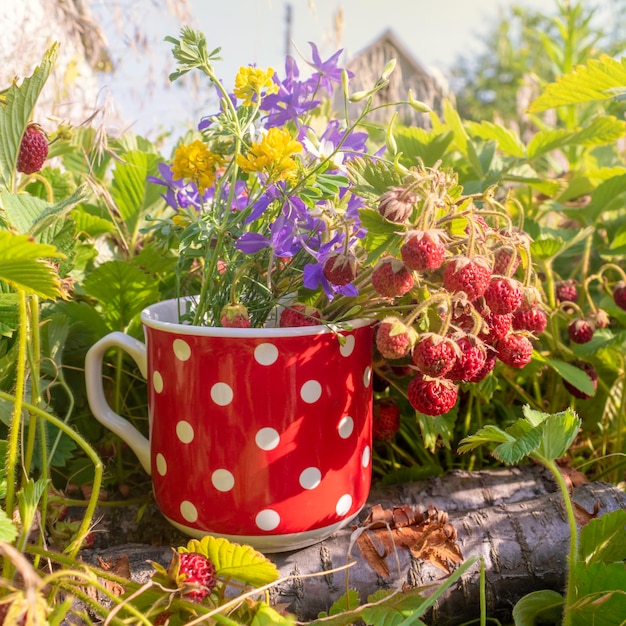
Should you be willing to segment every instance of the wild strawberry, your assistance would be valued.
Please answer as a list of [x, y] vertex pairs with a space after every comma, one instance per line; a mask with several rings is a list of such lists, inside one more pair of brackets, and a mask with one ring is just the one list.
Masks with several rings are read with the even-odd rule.
[[621, 280], [615, 284], [613, 291], [613, 299], [616, 305], [622, 309], [626, 310], [626, 281]]
[[340, 253], [335, 253], [328, 257], [323, 268], [323, 273], [327, 280], [334, 285], [343, 286], [353, 281], [357, 276], [357, 260], [354, 254], [350, 253], [346, 254]]
[[17, 171], [27, 174], [31, 174], [41, 170], [48, 154], [48, 141], [43, 131], [39, 125], [35, 124], [31, 124], [26, 129], [21, 141], [17, 162]]
[[372, 435], [375, 440], [387, 441], [391, 441], [399, 429], [400, 421], [400, 410], [396, 403], [390, 398], [382, 398], [374, 401], [373, 408], [373, 428]]
[[445, 377], [456, 382], [471, 380], [484, 367], [487, 357], [486, 349], [483, 343], [469, 334], [460, 338], [457, 342], [460, 352], [455, 361], [453, 366]]
[[588, 343], [593, 337], [595, 330], [594, 323], [587, 319], [577, 319], [568, 324], [568, 333], [571, 341], [578, 344]]
[[173, 576], [175, 581], [183, 586], [183, 597], [191, 600], [195, 602], [200, 602], [214, 589], [217, 583], [216, 570], [212, 561], [200, 553], [188, 552], [190, 553], [177, 553], [173, 558], [167, 571]]
[[556, 299], [560, 302], [576, 302], [578, 299], [578, 293], [576, 280], [568, 279], [567, 280], [558, 282], [555, 287], [555, 291]]
[[[577, 362], [572, 364], [584, 371], [590, 379], [593, 385], [594, 389], [597, 389], [598, 381], [598, 375], [593, 365], [586, 362]], [[563, 380], [563, 384], [569, 393], [575, 397], [583, 400], [591, 398], [592, 396], [585, 393], [567, 381]]]
[[174, 613], [170, 611], [162, 611], [154, 618], [153, 626], [164, 626], [168, 624], [168, 620]]
[[461, 292], [465, 292], [469, 300], [474, 300], [484, 294], [489, 284], [491, 276], [491, 271], [485, 259], [481, 257], [476, 257], [472, 259], [465, 257], [458, 257], [449, 261], [444, 267], [443, 282], [446, 289], [452, 293]]
[[523, 300], [523, 293], [522, 288], [519, 282], [510, 278], [496, 278], [491, 281], [484, 293], [485, 302], [492, 313], [502, 315], [514, 312], [521, 304]]
[[436, 377], [445, 376], [452, 368], [460, 351], [454, 341], [449, 338], [432, 333], [426, 333], [422, 335], [412, 351], [412, 360], [415, 365], [422, 373], [432, 377]]
[[411, 215], [414, 206], [418, 198], [416, 192], [397, 187], [390, 189], [379, 198], [378, 211], [383, 217], [392, 222], [397, 223], [404, 223]]
[[222, 326], [232, 328], [249, 328], [251, 324], [247, 308], [241, 304], [228, 304], [221, 310], [220, 321]]
[[486, 378], [488, 374], [492, 372], [495, 366], [497, 359], [496, 354], [492, 352], [487, 355], [485, 363], [481, 369], [472, 377], [466, 382], [477, 383]]
[[435, 230], [427, 231], [420, 231], [414, 230], [408, 232], [404, 243], [401, 248], [401, 257], [406, 266], [410, 269], [418, 271], [433, 270], [437, 269], [442, 265], [445, 258], [446, 248], [439, 234]]
[[17, 622], [12, 620], [10, 625], [6, 622], [6, 618], [9, 612], [12, 602], [8, 602], [0, 605], [0, 626], [25, 626], [28, 613], [27, 607], [24, 608], [19, 617], [14, 615], [13, 618], [17, 617], [18, 621]]
[[528, 308], [523, 307], [513, 313], [512, 318], [512, 326], [514, 330], [521, 330], [531, 332], [536, 335], [540, 335], [545, 329], [547, 325], [547, 317], [545, 312], [541, 309], [537, 307]]
[[391, 298], [398, 297], [403, 295], [410, 291], [414, 284], [413, 278], [410, 272], [400, 260], [391, 257], [387, 257], [378, 262], [372, 273], [371, 278], [372, 284], [377, 292], [384, 297]]
[[510, 332], [512, 325], [512, 314], [496, 314], [491, 312], [483, 315], [484, 324], [478, 336], [483, 342], [489, 345], [495, 345], [496, 342]]
[[456, 403], [458, 392], [457, 387], [452, 381], [442, 378], [431, 378], [419, 373], [410, 381], [407, 391], [408, 399], [413, 408], [423, 414], [433, 416], [443, 415], [453, 408]]
[[282, 310], [279, 323], [280, 327], [298, 327], [311, 326], [320, 324], [321, 318], [320, 312], [314, 307], [305, 304], [297, 303]]
[[511, 276], [515, 273], [520, 262], [519, 254], [514, 250], [506, 246], [498, 248], [494, 253], [493, 272], [494, 275]]
[[606, 311], [601, 309], [597, 309], [589, 316], [591, 321], [596, 329], [602, 329], [608, 327], [610, 324], [610, 320], [609, 316]]
[[417, 336], [416, 332], [412, 326], [408, 326], [402, 322], [399, 318], [393, 317], [386, 317], [377, 326], [375, 338], [377, 349], [385, 359], [400, 359], [408, 355], [414, 346]]
[[522, 368], [530, 362], [533, 349], [533, 345], [526, 335], [520, 332], [512, 332], [498, 341], [496, 345], [497, 355], [500, 360], [505, 364], [515, 368]]

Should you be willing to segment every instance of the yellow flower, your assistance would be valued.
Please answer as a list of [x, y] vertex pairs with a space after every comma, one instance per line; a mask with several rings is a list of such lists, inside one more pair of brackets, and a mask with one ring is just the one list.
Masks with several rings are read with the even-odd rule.
[[175, 153], [172, 165], [172, 175], [175, 180], [193, 181], [196, 185], [200, 194], [203, 194], [206, 189], [212, 186], [215, 180], [215, 170], [222, 165], [223, 161], [221, 156], [211, 152], [203, 142], [199, 140], [195, 140], [192, 144], [180, 146]]
[[266, 94], [278, 93], [278, 87], [272, 80], [275, 71], [271, 68], [264, 70], [259, 68], [247, 66], [249, 67], [241, 67], [235, 79], [234, 93], [237, 98], [243, 99], [243, 105], [252, 105], [254, 101], [259, 99], [264, 88]]
[[247, 156], [238, 155], [237, 163], [244, 172], [266, 172], [271, 180], [282, 180], [292, 178], [296, 173], [297, 165], [291, 155], [302, 150], [302, 145], [296, 140], [292, 138], [287, 130], [274, 127], [269, 129], [260, 142], [252, 144]]

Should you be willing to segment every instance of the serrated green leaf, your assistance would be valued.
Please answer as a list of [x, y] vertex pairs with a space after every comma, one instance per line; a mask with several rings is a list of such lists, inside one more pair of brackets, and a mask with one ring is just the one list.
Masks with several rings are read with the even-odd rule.
[[424, 446], [433, 453], [440, 444], [449, 449], [454, 432], [454, 428], [459, 409], [455, 406], [453, 409], [443, 415], [435, 416], [427, 416], [417, 412], [418, 424], [420, 428], [423, 439]]
[[44, 54], [41, 64], [35, 69], [30, 77], [26, 77], [20, 85], [13, 83], [5, 93], [5, 99], [0, 109], [0, 178], [5, 188], [12, 190], [21, 139], [41, 91], [58, 56], [59, 44], [55, 42]]
[[529, 109], [530, 113], [538, 113], [555, 107], [603, 100], [613, 97], [613, 90], [622, 88], [626, 86], [626, 58], [619, 61], [603, 53], [599, 59], [591, 59], [584, 65], [580, 65], [570, 72], [560, 77], [553, 83], [546, 86], [542, 94], [531, 103]]
[[541, 425], [541, 429], [540, 445], [536, 450], [536, 454], [541, 455], [542, 459], [553, 460], [561, 458], [569, 448], [578, 434], [581, 425], [581, 421], [575, 412], [570, 407], [565, 411], [549, 415]]
[[527, 149], [527, 156], [529, 160], [534, 159], [551, 151], [562, 147], [568, 144], [571, 139], [572, 133], [563, 129], [552, 129], [548, 130], [541, 130], [534, 135], [528, 144]]
[[185, 548], [179, 548], [179, 552], [197, 552], [204, 555], [212, 561], [215, 566], [218, 577], [234, 579], [245, 584], [259, 587], [273, 582], [279, 578], [279, 573], [275, 565], [261, 553], [248, 546], [232, 543], [226, 539], [209, 536], [205, 536], [201, 540], [191, 539]]
[[590, 121], [586, 126], [572, 135], [570, 144], [574, 145], [593, 146], [612, 144], [622, 137], [626, 134], [626, 122], [618, 119], [612, 116], [597, 116]]
[[589, 224], [596, 221], [601, 214], [609, 211], [622, 210], [626, 196], [626, 173], [609, 178], [596, 187], [591, 196], [591, 200], [585, 208], [584, 214]]
[[21, 234], [25, 234], [29, 232], [34, 222], [43, 212], [48, 207], [48, 203], [40, 198], [26, 194], [13, 194], [3, 190], [0, 193], [0, 197], [10, 225]]
[[280, 613], [274, 608], [263, 602], [258, 602], [255, 608], [255, 613], [250, 622], [250, 626], [288, 626], [296, 623], [296, 619], [295, 615], [287, 613], [287, 614]]
[[623, 617], [626, 613], [626, 563], [593, 563], [588, 566], [581, 562], [577, 562], [572, 569], [571, 574], [576, 582], [577, 600], [570, 608], [571, 622], [572, 626], [616, 626], [623, 623]]
[[580, 368], [565, 362], [547, 357], [540, 354], [533, 354], [533, 359], [538, 360], [547, 364], [565, 380], [590, 397], [595, 395], [596, 389], [590, 377]]
[[112, 329], [121, 330], [125, 329], [142, 309], [159, 300], [158, 288], [153, 278], [144, 272], [132, 263], [120, 260], [113, 260], [101, 265], [88, 275], [83, 284], [83, 288], [87, 294], [97, 299], [102, 310], [103, 316]]
[[377, 161], [367, 160], [361, 157], [357, 157], [350, 160], [346, 165], [349, 178], [351, 179], [355, 186], [352, 191], [358, 195], [364, 195], [374, 197], [378, 197], [384, 193], [391, 187], [399, 186], [402, 182], [402, 176], [392, 168], [384, 164]]
[[394, 134], [398, 151], [401, 155], [401, 162], [408, 167], [414, 166], [418, 161], [422, 161], [426, 167], [433, 167], [443, 156], [454, 137], [453, 131], [441, 132], [429, 131], [420, 127], [412, 126], [398, 129]]
[[17, 535], [17, 530], [11, 519], [7, 516], [3, 509], [0, 509], [0, 540], [8, 543], [12, 543], [16, 539]]
[[581, 529], [579, 539], [579, 559], [587, 564], [598, 562], [611, 563], [626, 560], [626, 510], [616, 510], [593, 519]]
[[563, 596], [555, 591], [551, 590], [542, 590], [530, 593], [524, 596], [515, 604], [512, 615], [516, 626], [535, 626], [539, 623], [552, 624], [560, 624], [564, 601]]
[[512, 436], [508, 434], [497, 426], [489, 425], [479, 429], [476, 433], [465, 438], [460, 441], [457, 451], [460, 453], [465, 453], [471, 451], [484, 444], [510, 442], [514, 440]]
[[42, 298], [55, 299], [60, 293], [60, 282], [56, 270], [47, 260], [51, 258], [61, 258], [62, 256], [54, 246], [35, 242], [25, 235], [18, 235], [8, 231], [0, 231], [0, 281], [4, 281], [14, 288], [18, 288]]
[[77, 231], [85, 233], [90, 237], [95, 238], [101, 235], [115, 231], [115, 226], [106, 213], [102, 211], [99, 207], [81, 205], [81, 206], [73, 210], [71, 215], [76, 224]]
[[0, 335], [11, 336], [13, 331], [17, 329], [19, 321], [18, 302], [17, 294], [11, 293], [9, 294], [0, 294]]
[[18, 506], [20, 514], [20, 519], [24, 529], [28, 529], [32, 526], [39, 502], [48, 485], [49, 481], [47, 478], [41, 478], [35, 481], [31, 478], [26, 483], [17, 493]]
[[563, 246], [563, 240], [552, 238], [541, 238], [543, 239], [536, 240], [531, 243], [531, 255], [538, 259], [548, 259], [553, 257], [559, 253]]
[[475, 122], [466, 122], [466, 126], [470, 135], [475, 136], [487, 141], [495, 141], [499, 150], [506, 154], [519, 158], [525, 158], [525, 149], [524, 145], [514, 131], [489, 121]]
[[507, 465], [516, 464], [528, 456], [540, 446], [540, 429], [536, 427], [524, 420], [519, 420], [505, 431], [513, 439], [500, 444], [493, 449], [492, 455], [499, 460]]
[[328, 612], [329, 615], [336, 615], [343, 612], [357, 608], [361, 603], [358, 591], [354, 589], [349, 589], [346, 593], [342, 594], [331, 606]]

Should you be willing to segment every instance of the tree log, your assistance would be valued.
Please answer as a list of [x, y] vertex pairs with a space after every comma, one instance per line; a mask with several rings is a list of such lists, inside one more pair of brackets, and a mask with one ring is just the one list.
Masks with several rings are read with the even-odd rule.
[[[487, 615], [505, 622], [510, 619], [512, 607], [525, 594], [542, 589], [564, 590], [569, 533], [561, 497], [549, 472], [538, 466], [530, 465], [507, 469], [475, 472], [453, 471], [441, 477], [406, 484], [373, 488], [367, 504], [354, 524], [362, 523], [373, 505], [381, 504], [386, 509], [409, 504], [426, 511], [430, 505], [445, 512], [457, 533], [456, 541], [465, 559], [475, 556], [484, 558], [486, 570]], [[372, 593], [380, 589], [399, 589], [407, 584], [411, 587], [435, 585], [446, 578], [446, 574], [430, 563], [414, 559], [407, 549], [398, 548], [399, 572], [394, 555], [388, 557], [390, 576], [385, 579], [380, 577], [365, 560], [352, 540], [353, 526], [320, 543], [298, 551], [266, 555], [278, 566], [282, 577], [295, 576], [291, 580], [273, 589], [272, 602], [283, 604], [301, 620], [315, 619], [320, 611], [327, 611], [331, 605], [346, 589], [346, 572], [301, 579], [304, 574], [319, 573], [347, 564], [349, 553], [356, 562], [348, 571], [349, 586], [359, 592], [362, 602]], [[166, 566], [172, 553], [168, 546], [154, 546], [154, 537], [141, 537], [141, 521], [137, 527], [140, 544], [114, 545], [117, 520], [109, 526], [107, 541], [109, 548], [83, 552], [83, 559], [97, 566], [99, 557], [105, 561], [113, 561], [121, 555], [129, 557], [131, 578], [145, 583], [152, 569], [145, 561], [152, 560]], [[440, 626], [451, 626], [479, 617], [479, 570], [477, 565], [440, 599], [425, 621]], [[626, 506], [626, 494], [610, 484], [596, 482], [582, 484], [573, 490], [574, 502], [588, 512], [600, 515]], [[125, 514], [133, 521], [136, 511], [129, 506]], [[184, 545], [185, 539], [170, 545]]]

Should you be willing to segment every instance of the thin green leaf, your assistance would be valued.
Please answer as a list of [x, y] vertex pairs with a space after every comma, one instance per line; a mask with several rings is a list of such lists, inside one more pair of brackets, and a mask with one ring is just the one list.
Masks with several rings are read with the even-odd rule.
[[33, 72], [31, 76], [24, 79], [20, 85], [13, 83], [5, 93], [5, 100], [0, 109], [0, 161], [0, 178], [6, 189], [12, 190], [21, 139], [42, 89], [58, 56], [59, 44], [55, 42], [45, 53], [41, 63]]
[[273, 582], [279, 578], [279, 573], [275, 565], [262, 554], [249, 546], [232, 543], [225, 539], [210, 536], [206, 536], [199, 540], [191, 539], [186, 547], [178, 550], [182, 552], [197, 552], [209, 558], [215, 566], [218, 577], [234, 579], [245, 584], [260, 586]]
[[32, 526], [39, 502], [48, 485], [49, 481], [47, 478], [41, 478], [35, 481], [31, 478], [26, 483], [17, 493], [18, 505], [22, 524], [25, 529], [28, 529]]
[[0, 509], [0, 540], [8, 543], [12, 543], [16, 539], [17, 535], [17, 529], [12, 521], [6, 514], [3, 509]]
[[538, 360], [545, 363], [555, 371], [566, 381], [584, 393], [589, 396], [594, 396], [597, 391], [590, 377], [580, 368], [565, 362], [547, 357], [540, 354], [533, 354], [533, 359]]
[[626, 58], [619, 61], [603, 53], [599, 59], [590, 59], [587, 64], [578, 66], [570, 72], [558, 78], [556, 82], [547, 85], [541, 95], [531, 103], [529, 110], [532, 114], [565, 105], [570, 105], [603, 100], [613, 97], [614, 90], [618, 90], [626, 86]]

